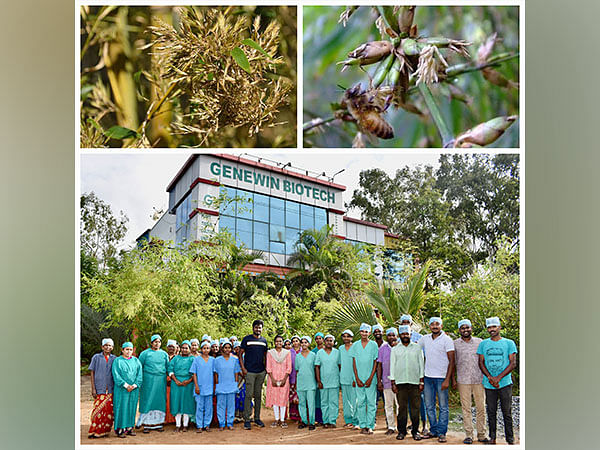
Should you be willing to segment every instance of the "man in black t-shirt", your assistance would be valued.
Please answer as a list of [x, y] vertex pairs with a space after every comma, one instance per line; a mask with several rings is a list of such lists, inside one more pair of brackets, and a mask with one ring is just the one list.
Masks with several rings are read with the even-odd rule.
[[246, 383], [246, 393], [244, 405], [244, 428], [248, 430], [251, 429], [250, 417], [252, 410], [252, 401], [254, 398], [254, 423], [260, 427], [265, 427], [264, 423], [260, 419], [260, 414], [262, 394], [262, 389], [266, 374], [266, 355], [268, 348], [266, 339], [261, 336], [263, 325], [263, 321], [258, 319], [253, 322], [253, 334], [244, 337], [241, 343], [239, 353], [239, 360], [243, 376], [245, 377]]

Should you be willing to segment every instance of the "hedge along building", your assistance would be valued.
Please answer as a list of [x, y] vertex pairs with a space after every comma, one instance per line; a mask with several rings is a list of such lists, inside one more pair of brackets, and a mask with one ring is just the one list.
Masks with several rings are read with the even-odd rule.
[[208, 230], [228, 230], [235, 238], [238, 245], [263, 252], [263, 258], [246, 266], [245, 270], [251, 273], [270, 271], [283, 276], [291, 269], [288, 262], [301, 232], [308, 229], [320, 229], [326, 225], [331, 226], [333, 236], [355, 243], [364, 243], [389, 247], [398, 237], [386, 231], [386, 226], [345, 216], [343, 197], [346, 187], [335, 183], [323, 173], [317, 176], [314, 172], [294, 168], [290, 165], [259, 158], [244, 157], [226, 154], [197, 154], [190, 157], [168, 185], [169, 201], [168, 211], [158, 220], [154, 227], [140, 236], [138, 240], [158, 239], [182, 244], [187, 241], [201, 240]]

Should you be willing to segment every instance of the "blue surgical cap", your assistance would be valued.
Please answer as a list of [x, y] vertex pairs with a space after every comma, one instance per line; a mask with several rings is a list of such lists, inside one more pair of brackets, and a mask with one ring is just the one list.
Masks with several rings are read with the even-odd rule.
[[228, 338], [224, 338], [222, 344], [221, 342], [221, 346], [223, 346], [227, 344], [232, 345], [231, 342]]
[[396, 328], [392, 327], [391, 327], [386, 330], [386, 336], [393, 333], [393, 334], [397, 334], [397, 332]]
[[185, 343], [186, 344], [191, 347], [191, 344], [189, 340], [184, 340], [181, 344], [182, 347]]
[[219, 340], [218, 342], [215, 338], [215, 340], [212, 340], [210, 343], [211, 347], [213, 345], [219, 345]]
[[431, 317], [429, 321], [429, 325], [430, 325], [435, 322], [437, 322], [441, 325], [443, 323], [441, 318], [439, 317]]
[[411, 330], [409, 325], [400, 325], [398, 329], [398, 331], [399, 335], [405, 333], [411, 334]]
[[157, 339], [160, 339], [162, 342], [161, 336], [159, 334], [155, 334], [151, 336], [151, 342], [153, 342]]
[[170, 346], [176, 346], [177, 344], [178, 343], [174, 340], [170, 339], [167, 342], [167, 347]]
[[376, 324], [372, 326], [372, 330], [373, 332], [377, 329], [378, 329], [383, 332], [383, 328], [380, 324]]
[[407, 320], [412, 323], [412, 319], [411, 315], [407, 314], [403, 314], [400, 319], [400, 322]]
[[105, 344], [109, 344], [113, 346], [114, 346], [114, 343], [112, 339], [110, 338], [105, 338], [103, 339], [102, 340], [102, 346], [107, 345]]
[[351, 338], [352, 337], [354, 336], [352, 331], [349, 329], [344, 330], [341, 334], [343, 336], [344, 334], [348, 334]]
[[241, 346], [241, 345], [240, 341], [236, 340], [233, 345], [233, 348], [236, 348]]
[[486, 327], [493, 326], [500, 326], [500, 319], [497, 317], [489, 317], [491, 318], [486, 318]]
[[361, 331], [365, 331], [365, 330], [369, 332], [370, 334], [371, 330], [371, 326], [370, 325], [366, 323], [362, 323], [360, 326], [359, 330]]
[[133, 346], [132, 342], [126, 342], [122, 344], [122, 347], [123, 349], [128, 348], [133, 348]]
[[202, 348], [206, 346], [210, 347], [211, 345], [209, 341], [206, 340], [202, 342], [200, 347]]
[[211, 340], [211, 336], [210, 336], [206, 334], [205, 333], [202, 337], [202, 341], [208, 340], [209, 341]]
[[324, 337], [324, 334], [321, 332], [317, 332], [314, 337], [316, 337], [314, 338], [321, 336], [319, 337]]
[[458, 327], [459, 329], [464, 325], [468, 325], [466, 326], [472, 327], [472, 324], [470, 320], [468, 319], [463, 319], [458, 322]]
[[201, 342], [198, 339], [194, 338], [189, 341], [190, 343], [190, 347], [191, 345], [191, 343], [195, 343], [198, 344]]
[[324, 339], [331, 338], [335, 340], [334, 336], [330, 334], [326, 334], [328, 335], [325, 335]]
[[303, 340], [307, 340], [307, 341], [310, 346], [311, 342], [311, 338], [308, 336], [302, 336], [301, 338], [301, 342]]

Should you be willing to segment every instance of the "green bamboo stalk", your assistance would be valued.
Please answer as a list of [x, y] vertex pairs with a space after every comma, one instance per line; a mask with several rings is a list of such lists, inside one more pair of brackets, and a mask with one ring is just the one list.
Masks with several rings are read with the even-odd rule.
[[424, 83], [420, 83], [418, 87], [430, 112], [432, 118], [437, 128], [442, 140], [442, 145], [445, 149], [453, 145], [454, 137], [445, 121], [433, 96], [428, 86]]

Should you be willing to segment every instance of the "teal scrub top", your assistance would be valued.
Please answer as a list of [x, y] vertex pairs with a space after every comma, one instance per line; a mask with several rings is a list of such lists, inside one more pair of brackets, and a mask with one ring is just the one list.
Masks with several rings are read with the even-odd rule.
[[295, 365], [297, 373], [296, 391], [301, 391], [316, 390], [317, 385], [316, 384], [314, 369], [316, 357], [315, 352], [309, 352], [305, 358], [300, 352], [296, 355]]
[[350, 355], [355, 359], [358, 376], [363, 383], [367, 381], [373, 370], [373, 363], [377, 360], [378, 356], [379, 348], [376, 342], [370, 339], [364, 349], [360, 340], [353, 344], [350, 351]]
[[339, 351], [341, 368], [340, 373], [340, 383], [344, 385], [351, 385], [355, 381], [352, 363], [352, 357], [350, 353], [352, 346], [347, 351], [344, 344], [343, 344], [338, 347]]
[[340, 371], [339, 367], [340, 361], [340, 353], [338, 349], [332, 348], [330, 355], [323, 349], [318, 351], [315, 361], [315, 365], [320, 367], [320, 378], [324, 388], [335, 388], [339, 387], [340, 381]]

